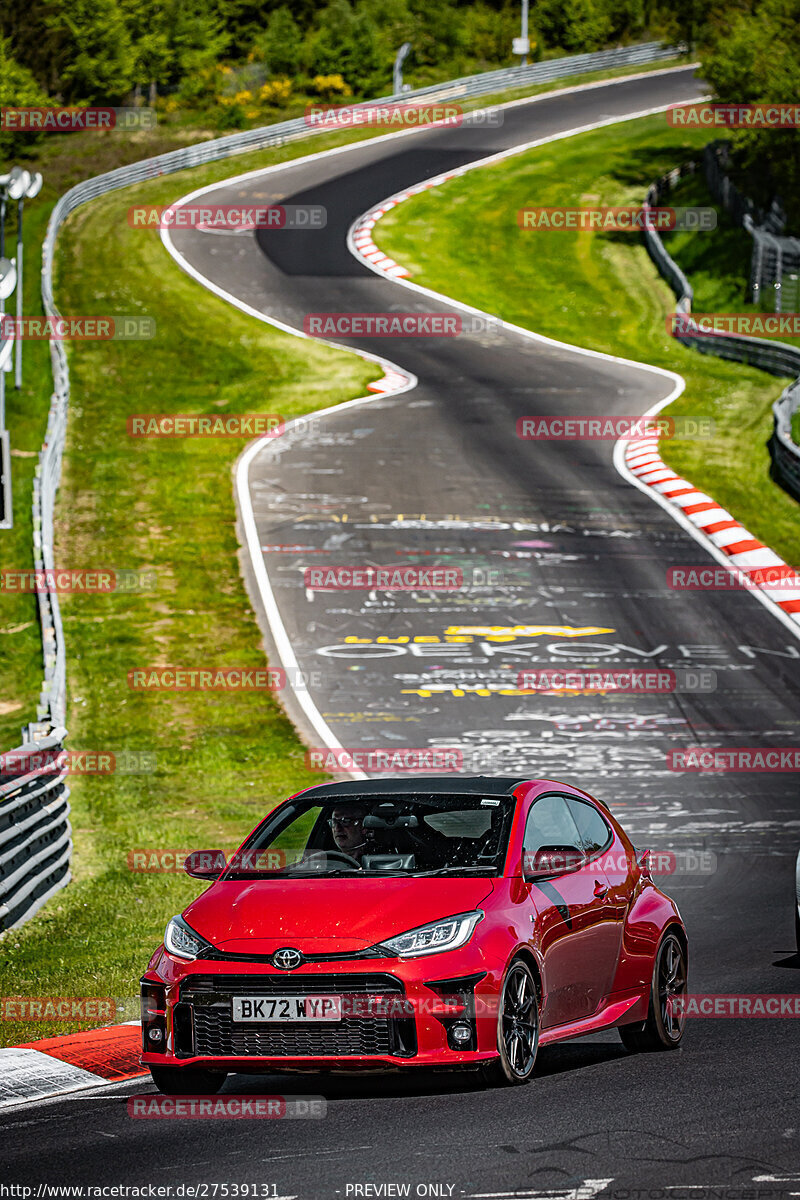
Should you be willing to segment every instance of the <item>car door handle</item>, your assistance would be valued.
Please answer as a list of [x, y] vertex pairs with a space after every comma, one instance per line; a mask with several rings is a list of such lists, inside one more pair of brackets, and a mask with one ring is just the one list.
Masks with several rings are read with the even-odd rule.
[[608, 886], [604, 884], [599, 880], [595, 880], [594, 885], [594, 896], [597, 898], [603, 899], [607, 896], [608, 890]]

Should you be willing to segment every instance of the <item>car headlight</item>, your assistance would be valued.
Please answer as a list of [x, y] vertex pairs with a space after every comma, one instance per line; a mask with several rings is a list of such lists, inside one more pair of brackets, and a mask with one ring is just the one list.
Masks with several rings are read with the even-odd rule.
[[208, 942], [192, 929], [180, 915], [176, 915], [169, 922], [164, 933], [164, 946], [171, 955], [186, 961], [194, 960], [202, 951], [210, 946]]
[[421, 926], [381, 942], [378, 948], [387, 950], [403, 958], [419, 957], [456, 949], [466, 944], [484, 913], [480, 910], [460, 914]]

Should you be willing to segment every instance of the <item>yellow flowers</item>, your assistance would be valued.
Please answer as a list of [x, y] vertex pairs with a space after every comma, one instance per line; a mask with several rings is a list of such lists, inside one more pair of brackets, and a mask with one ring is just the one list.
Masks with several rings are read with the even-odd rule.
[[289, 101], [292, 90], [292, 81], [286, 78], [269, 80], [260, 88], [259, 97], [262, 103], [282, 107]]
[[313, 88], [319, 95], [327, 98], [331, 98], [336, 95], [344, 96], [348, 96], [352, 95], [352, 90], [340, 74], [334, 74], [330, 75], [318, 75], [313, 78]]

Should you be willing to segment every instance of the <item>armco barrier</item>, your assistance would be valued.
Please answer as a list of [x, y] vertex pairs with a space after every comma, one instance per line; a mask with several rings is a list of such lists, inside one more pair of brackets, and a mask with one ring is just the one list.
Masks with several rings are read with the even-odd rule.
[[[0, 838], [0, 865], [3, 861], [3, 838], [16, 850], [12, 861], [27, 854], [31, 857], [25, 869], [20, 863], [6, 876], [0, 874], [0, 929], [27, 919], [51, 893], [69, 881], [69, 826], [66, 820], [68, 791], [62, 780], [58, 783], [40, 781], [22, 796], [19, 783], [0, 786], [0, 822], [5, 822]], [[53, 272], [56, 240], [61, 225], [79, 206], [111, 191], [177, 171], [323, 132], [299, 118], [270, 126], [244, 131], [170, 152], [105, 173], [74, 186], [57, 201], [49, 221], [42, 253], [42, 296], [46, 314], [59, 315], [53, 294]], [[648, 64], [676, 56], [681, 50], [654, 42], [570, 57], [466, 77], [355, 106], [363, 109], [390, 100], [408, 102], [469, 99], [608, 68]], [[37, 569], [54, 569], [54, 508], [65, 438], [69, 397], [69, 374], [64, 342], [52, 341], [50, 347], [54, 384], [44, 445], [40, 455], [33, 492], [34, 559]], [[44, 677], [35, 724], [28, 725], [28, 736], [42, 746], [59, 742], [65, 736], [66, 690], [65, 650], [59, 602], [55, 592], [41, 592], [38, 599], [43, 645]], [[49, 823], [41, 814], [51, 814]]]
[[[0, 418], [0, 530], [12, 528], [11, 509], [10, 447], [7, 429], [3, 428], [4, 420]], [[10, 360], [14, 345], [12, 337], [0, 341], [0, 372]]]
[[[61, 727], [40, 742], [29, 742], [6, 755], [0, 765], [0, 931], [13, 928], [31, 917], [44, 902], [70, 880], [71, 830], [65, 768], [59, 764], [57, 756], [62, 749], [67, 730]], [[47, 755], [48, 769], [42, 771], [33, 755]]]
[[800, 449], [791, 436], [791, 425], [792, 417], [800, 408], [800, 380], [791, 385], [773, 405], [774, 430], [770, 445], [774, 475], [784, 488], [792, 494], [796, 499], [800, 500]]
[[[741, 335], [725, 334], [697, 334], [681, 331], [672, 335], [683, 344], [724, 359], [743, 362], [778, 376], [800, 376], [800, 349], [785, 343]], [[770, 444], [773, 474], [777, 481], [800, 501], [800, 448], [791, 439], [791, 417], [800, 405], [800, 379], [795, 378], [795, 382], [788, 386], [773, 406], [774, 428]], [[648, 250], [660, 273], [667, 279], [677, 296], [676, 311], [690, 315], [694, 292], [687, 278], [668, 253], [657, 231], [651, 227], [644, 230]], [[694, 171], [695, 165], [690, 163], [669, 173], [650, 186], [645, 201], [645, 207], [656, 206], [686, 173]]]

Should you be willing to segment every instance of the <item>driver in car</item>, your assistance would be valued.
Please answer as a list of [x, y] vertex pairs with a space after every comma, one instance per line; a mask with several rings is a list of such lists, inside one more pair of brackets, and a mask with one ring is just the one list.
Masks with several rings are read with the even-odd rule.
[[360, 864], [362, 855], [370, 849], [363, 825], [366, 809], [359, 804], [340, 804], [335, 807], [328, 821], [336, 848], [342, 853], [356, 860]]

